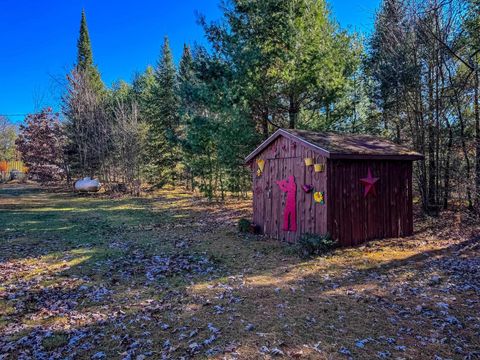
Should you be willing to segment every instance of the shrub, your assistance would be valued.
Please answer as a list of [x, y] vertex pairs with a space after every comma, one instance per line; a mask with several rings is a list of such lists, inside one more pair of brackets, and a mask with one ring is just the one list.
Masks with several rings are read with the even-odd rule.
[[247, 219], [243, 218], [239, 220], [238, 224], [238, 228], [240, 232], [245, 233], [246, 233], [251, 231], [251, 221], [250, 221]]
[[66, 166], [64, 156], [64, 147], [66, 143], [66, 139], [63, 127], [60, 122], [58, 114], [53, 113], [51, 109], [47, 108], [36, 114], [31, 114], [26, 117], [24, 125], [20, 125], [18, 138], [16, 140], [17, 150], [21, 153], [22, 159], [27, 167], [29, 175], [34, 179], [43, 182], [55, 181], [63, 179], [66, 175]]
[[303, 234], [299, 240], [298, 244], [298, 248], [300, 255], [305, 257], [323, 254], [335, 248], [337, 244], [336, 241], [331, 238], [329, 234], [322, 235], [310, 234]]

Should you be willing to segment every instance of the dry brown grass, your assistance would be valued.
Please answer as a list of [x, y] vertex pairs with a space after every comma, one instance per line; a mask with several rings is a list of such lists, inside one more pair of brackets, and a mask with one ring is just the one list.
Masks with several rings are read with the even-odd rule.
[[[250, 201], [231, 200], [213, 204], [178, 190], [164, 190], [142, 199], [73, 196], [62, 192], [47, 192], [32, 188], [0, 190], [0, 219], [4, 225], [0, 231], [0, 347], [8, 358], [49, 356], [59, 358], [102, 358], [162, 358], [237, 358], [241, 359], [286, 358], [318, 359], [427, 358], [474, 358], [480, 354], [480, 296], [478, 225], [468, 214], [444, 213], [439, 219], [419, 218], [416, 223], [416, 234], [410, 238], [375, 241], [354, 249], [339, 249], [329, 255], [308, 260], [299, 259], [287, 245], [259, 237], [237, 234], [236, 223], [239, 217], [250, 217]], [[155, 273], [164, 265], [165, 272]]]

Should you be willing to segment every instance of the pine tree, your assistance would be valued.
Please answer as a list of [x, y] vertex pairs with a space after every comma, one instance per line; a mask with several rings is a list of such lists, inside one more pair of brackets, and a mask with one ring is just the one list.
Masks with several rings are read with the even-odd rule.
[[86, 20], [85, 11], [82, 11], [79, 36], [77, 43], [77, 61], [71, 73], [67, 75], [68, 85], [62, 99], [62, 108], [66, 119], [65, 126], [68, 139], [67, 154], [73, 175], [105, 176], [106, 163], [109, 152], [112, 127], [106, 116], [106, 96], [107, 92], [101, 80], [99, 71], [94, 64], [89, 34]]
[[193, 103], [193, 96], [194, 86], [196, 82], [195, 77], [195, 73], [192, 54], [189, 46], [185, 43], [182, 56], [179, 64], [178, 79], [178, 92], [180, 100], [180, 112], [183, 121], [188, 114], [191, 110], [191, 106]]
[[[269, 123], [279, 126], [286, 125], [291, 128], [302, 127], [302, 116], [308, 111], [325, 113], [327, 118], [341, 96], [347, 77], [351, 76], [356, 62], [355, 53], [351, 51], [351, 36], [340, 30], [336, 22], [332, 20], [325, 0], [280, 1], [276, 0], [233, 0], [224, 9], [224, 22], [208, 24], [201, 18], [202, 23], [216, 53], [230, 63], [232, 69], [234, 82], [238, 88], [237, 93], [248, 101], [252, 114], [262, 128], [263, 137], [269, 136]], [[303, 118], [308, 121], [309, 114]]]
[[153, 102], [154, 96], [154, 89], [156, 85], [155, 72], [152, 66], [148, 66], [143, 73], [135, 74], [132, 84], [133, 99], [136, 103], [138, 107], [139, 114], [139, 118], [140, 122], [148, 125], [152, 123], [152, 119], [154, 119], [156, 114], [155, 107]]
[[238, 194], [250, 186], [250, 175], [248, 171], [243, 165], [243, 159], [258, 142], [255, 130], [255, 123], [251, 121], [250, 113], [246, 107], [234, 103], [236, 97], [234, 88], [230, 87], [231, 71], [222, 58], [211, 55], [207, 50], [201, 47], [197, 47], [192, 54], [186, 46], [179, 67], [178, 84], [180, 99], [181, 139], [182, 163], [185, 167], [185, 177], [188, 181], [187, 185], [192, 189], [199, 189], [201, 193], [210, 198], [217, 196], [223, 197], [227, 192]]
[[147, 172], [147, 176], [152, 184], [156, 186], [162, 186], [175, 180], [176, 170], [175, 168], [178, 160], [179, 153], [178, 149], [179, 105], [179, 101], [177, 93], [177, 74], [169, 44], [168, 38], [165, 37], [160, 58], [155, 69], [155, 85], [153, 89], [152, 110], [152, 116], [148, 119], [149, 123], [149, 128], [147, 152], [147, 159], [148, 165]]
[[197, 102], [195, 96], [198, 80], [195, 73], [194, 60], [189, 46], [185, 44], [179, 65], [178, 76], [179, 113], [180, 125], [180, 137], [179, 141], [183, 167], [182, 172], [182, 176], [185, 180], [186, 187], [194, 190], [196, 185], [195, 180], [195, 173], [194, 169], [195, 163], [193, 158], [197, 155], [192, 152], [192, 148], [189, 136], [194, 125], [195, 111], [197, 107]]
[[85, 10], [82, 10], [80, 27], [79, 36], [77, 43], [77, 55], [76, 72], [83, 72], [87, 74], [93, 88], [99, 93], [104, 92], [104, 85], [101, 79], [100, 74], [96, 66], [93, 61], [93, 56], [88, 28], [86, 20]]
[[176, 131], [178, 126], [178, 107], [177, 84], [177, 78], [176, 69], [173, 60], [168, 38], [165, 36], [161, 57], [159, 61], [155, 72], [156, 82], [156, 97], [155, 101], [157, 102], [159, 114], [156, 124], [158, 126], [165, 132], [165, 135], [173, 141], [176, 135]]

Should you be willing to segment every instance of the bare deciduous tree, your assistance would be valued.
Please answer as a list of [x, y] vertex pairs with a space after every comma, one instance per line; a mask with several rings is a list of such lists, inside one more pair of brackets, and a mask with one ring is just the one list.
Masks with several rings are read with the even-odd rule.
[[104, 180], [109, 181], [109, 176], [108, 169], [106, 169], [106, 160], [108, 155], [108, 151], [112, 141], [112, 130], [105, 109], [104, 98], [97, 93], [90, 84], [88, 76], [81, 72], [73, 71], [68, 77], [69, 84], [66, 94], [63, 99], [63, 111], [67, 120], [66, 124], [67, 132], [70, 141], [68, 149], [71, 167], [83, 176], [101, 176]]

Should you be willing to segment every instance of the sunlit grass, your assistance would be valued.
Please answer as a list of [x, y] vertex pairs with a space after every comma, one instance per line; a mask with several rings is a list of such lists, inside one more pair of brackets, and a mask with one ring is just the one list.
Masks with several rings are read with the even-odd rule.
[[27, 281], [45, 275], [53, 276], [58, 273], [79, 265], [91, 259], [91, 250], [82, 250], [80, 251], [72, 251], [70, 260], [65, 258], [71, 254], [69, 253], [57, 253], [35, 258], [28, 258], [16, 261], [16, 265], [20, 270], [13, 275], [11, 279], [6, 279], [3, 285], [7, 286], [18, 281]]
[[[331, 359], [346, 358], [338, 352], [343, 345], [350, 350], [353, 358], [366, 359], [376, 358], [386, 345], [379, 342], [360, 350], [354, 347], [355, 340], [367, 337], [396, 336], [397, 328], [388, 319], [397, 316], [398, 309], [414, 309], [420, 298], [393, 294], [392, 287], [406, 283], [412, 287], [425, 276], [419, 271], [424, 260], [438, 255], [429, 253], [447, 246], [446, 242], [406, 240], [377, 241], [354, 249], [338, 249], [322, 257], [302, 259], [288, 246], [273, 240], [237, 233], [235, 226], [238, 217], [250, 217], [251, 202], [232, 199], [224, 203], [212, 203], [180, 190], [168, 189], [149, 194], [139, 199], [129, 198], [111, 199], [103, 194], [84, 196], [67, 193], [46, 193], [32, 189], [22, 195], [18, 189], [13, 197], [3, 190], [0, 199], [0, 211], [0, 265], [0, 294], [15, 292], [15, 299], [0, 298], [0, 336], [7, 334], [9, 339], [20, 339], [34, 329], [53, 329], [52, 335], [43, 341], [44, 348], [53, 351], [65, 347], [73, 330], [87, 329], [91, 336], [98, 336], [94, 348], [81, 351], [80, 358], [89, 358], [99, 351], [104, 351], [108, 358], [115, 358], [126, 351], [133, 341], [151, 340], [152, 357], [161, 357], [166, 339], [173, 343], [172, 358], [191, 357], [189, 345], [211, 337], [208, 323], [220, 329], [219, 337], [210, 346], [224, 349], [234, 345], [240, 359], [254, 359], [268, 357], [259, 353], [260, 346], [279, 347], [291, 358]], [[213, 264], [214, 272], [198, 274], [188, 270], [147, 280], [146, 273], [157, 257], [175, 257], [181, 255], [204, 256]], [[416, 338], [406, 336], [407, 352], [399, 352], [390, 347], [391, 357], [418, 358], [425, 354], [432, 358], [435, 353], [454, 358], [447, 345], [430, 344], [420, 347]], [[455, 308], [455, 315], [463, 319], [472, 314], [467, 298], [457, 295], [455, 300], [424, 288], [421, 302], [433, 308], [438, 301], [461, 304]], [[415, 334], [432, 328], [428, 320], [418, 318], [398, 319], [398, 327], [411, 328]], [[246, 330], [247, 323], [254, 325], [254, 330]], [[96, 298], [104, 289], [107, 294]], [[219, 353], [218, 358], [231, 355]], [[192, 330], [199, 331], [190, 338]]]

